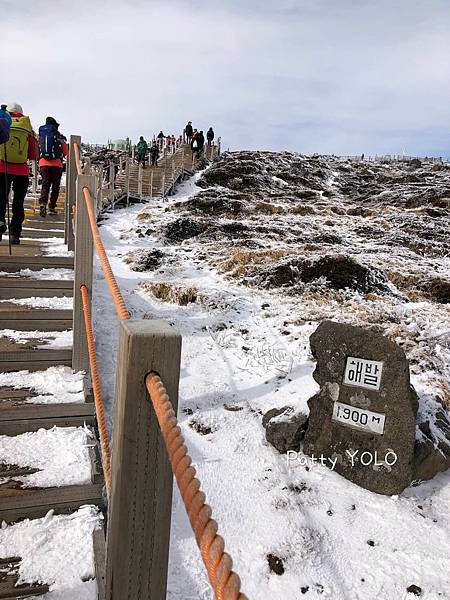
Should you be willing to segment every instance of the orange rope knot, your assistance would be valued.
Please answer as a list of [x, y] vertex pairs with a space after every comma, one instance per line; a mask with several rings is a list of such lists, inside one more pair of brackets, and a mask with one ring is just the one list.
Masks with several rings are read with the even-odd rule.
[[239, 576], [232, 570], [233, 564], [230, 555], [225, 552], [225, 544], [223, 539], [218, 533], [218, 525], [212, 518], [212, 509], [206, 502], [206, 497], [200, 488], [200, 483], [196, 476], [196, 470], [191, 464], [191, 459], [187, 452], [187, 448], [172, 405], [166, 390], [159, 376], [152, 372], [146, 379], [146, 386], [156, 414], [168, 453], [173, 472], [201, 553], [216, 600], [247, 600], [246, 596], [240, 591], [241, 585]]

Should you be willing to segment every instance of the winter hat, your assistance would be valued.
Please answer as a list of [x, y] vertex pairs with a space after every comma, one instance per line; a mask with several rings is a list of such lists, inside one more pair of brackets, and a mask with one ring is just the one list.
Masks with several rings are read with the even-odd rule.
[[46, 119], [46, 125], [53, 125], [57, 127], [59, 127], [60, 124], [54, 118], [50, 116], [49, 115]]
[[23, 114], [23, 110], [21, 105], [15, 102], [13, 102], [8, 105], [6, 110], [10, 113], [18, 113]]

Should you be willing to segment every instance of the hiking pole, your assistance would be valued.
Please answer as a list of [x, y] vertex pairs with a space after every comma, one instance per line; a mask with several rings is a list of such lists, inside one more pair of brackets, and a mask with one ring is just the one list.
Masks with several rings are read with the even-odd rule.
[[5, 167], [5, 197], [7, 213], [8, 231], [9, 253], [10, 257], [12, 254], [11, 234], [10, 229], [10, 216], [9, 195], [8, 174], [7, 161], [7, 157], [6, 142], [4, 145], [4, 153], [5, 159], [4, 163]]

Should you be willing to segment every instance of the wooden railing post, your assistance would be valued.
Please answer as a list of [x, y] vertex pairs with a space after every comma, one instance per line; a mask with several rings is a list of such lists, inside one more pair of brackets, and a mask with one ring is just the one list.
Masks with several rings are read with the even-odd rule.
[[114, 427], [114, 439], [111, 468], [111, 488], [109, 504], [107, 541], [106, 600], [166, 600], [166, 594], [173, 477], [164, 443], [155, 414], [144, 383], [146, 375], [155, 370], [163, 380], [175, 411], [177, 411], [181, 348], [181, 336], [174, 327], [163, 321], [153, 320], [129, 320], [121, 322], [118, 351]]
[[126, 179], [126, 205], [128, 208], [129, 204], [129, 200], [130, 182], [130, 159], [128, 155], [126, 157], [126, 168], [125, 166], [126, 171], [125, 175]]
[[143, 167], [141, 163], [140, 163], [138, 167], [138, 194], [140, 199], [142, 200], [143, 192]]
[[74, 144], [76, 143], [81, 150], [81, 137], [76, 135], [70, 135], [70, 145], [68, 159], [67, 163], [66, 182], [65, 219], [65, 235], [64, 240], [68, 247], [68, 250], [73, 251], [75, 247], [73, 224], [73, 210], [76, 203], [76, 183], [77, 173], [74, 150]]
[[115, 165], [113, 160], [110, 160], [109, 165], [109, 169], [110, 189], [110, 193], [112, 206], [114, 209], [115, 183]]
[[75, 371], [84, 371], [89, 372], [89, 359], [81, 296], [80, 287], [86, 285], [90, 301], [92, 296], [93, 251], [93, 239], [83, 192], [85, 186], [89, 188], [94, 199], [95, 182], [95, 176], [82, 175], [77, 177], [76, 187], [75, 251], [74, 270], [74, 291], [73, 296], [74, 300], [73, 317], [73, 344], [72, 367]]

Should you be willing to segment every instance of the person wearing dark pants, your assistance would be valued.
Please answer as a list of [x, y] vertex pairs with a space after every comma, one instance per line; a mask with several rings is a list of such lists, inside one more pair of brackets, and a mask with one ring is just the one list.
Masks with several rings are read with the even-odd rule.
[[0, 241], [3, 233], [6, 231], [5, 218], [8, 199], [11, 188], [13, 193], [12, 210], [12, 217], [9, 226], [11, 234], [11, 240], [14, 245], [19, 243], [22, 230], [22, 225], [25, 216], [24, 209], [24, 200], [28, 189], [29, 181], [29, 177], [21, 175], [6, 175], [3, 171], [0, 175], [0, 225], [2, 222], [5, 226], [0, 231]]
[[7, 229], [6, 218], [9, 194], [12, 188], [13, 197], [12, 206], [12, 216], [9, 226], [10, 235], [12, 244], [20, 244], [20, 239], [24, 217], [24, 202], [29, 182], [29, 175], [28, 160], [33, 160], [37, 158], [37, 143], [29, 117], [24, 115], [21, 105], [12, 102], [6, 109], [11, 117], [10, 136], [9, 140], [0, 146], [0, 240]]
[[60, 189], [60, 183], [63, 171], [63, 165], [62, 160], [68, 153], [68, 146], [65, 137], [58, 131], [59, 123], [52, 117], [46, 117], [46, 124], [39, 128], [39, 146], [40, 156], [39, 165], [42, 178], [42, 185], [40, 199], [40, 216], [44, 218], [47, 214], [47, 204], [49, 209], [49, 214], [53, 215], [57, 214], [56, 207]]
[[56, 214], [56, 206], [59, 195], [62, 172], [62, 167], [52, 166], [41, 166], [40, 171], [42, 179], [42, 183], [40, 201], [40, 205], [46, 207], [48, 202], [49, 214]]

